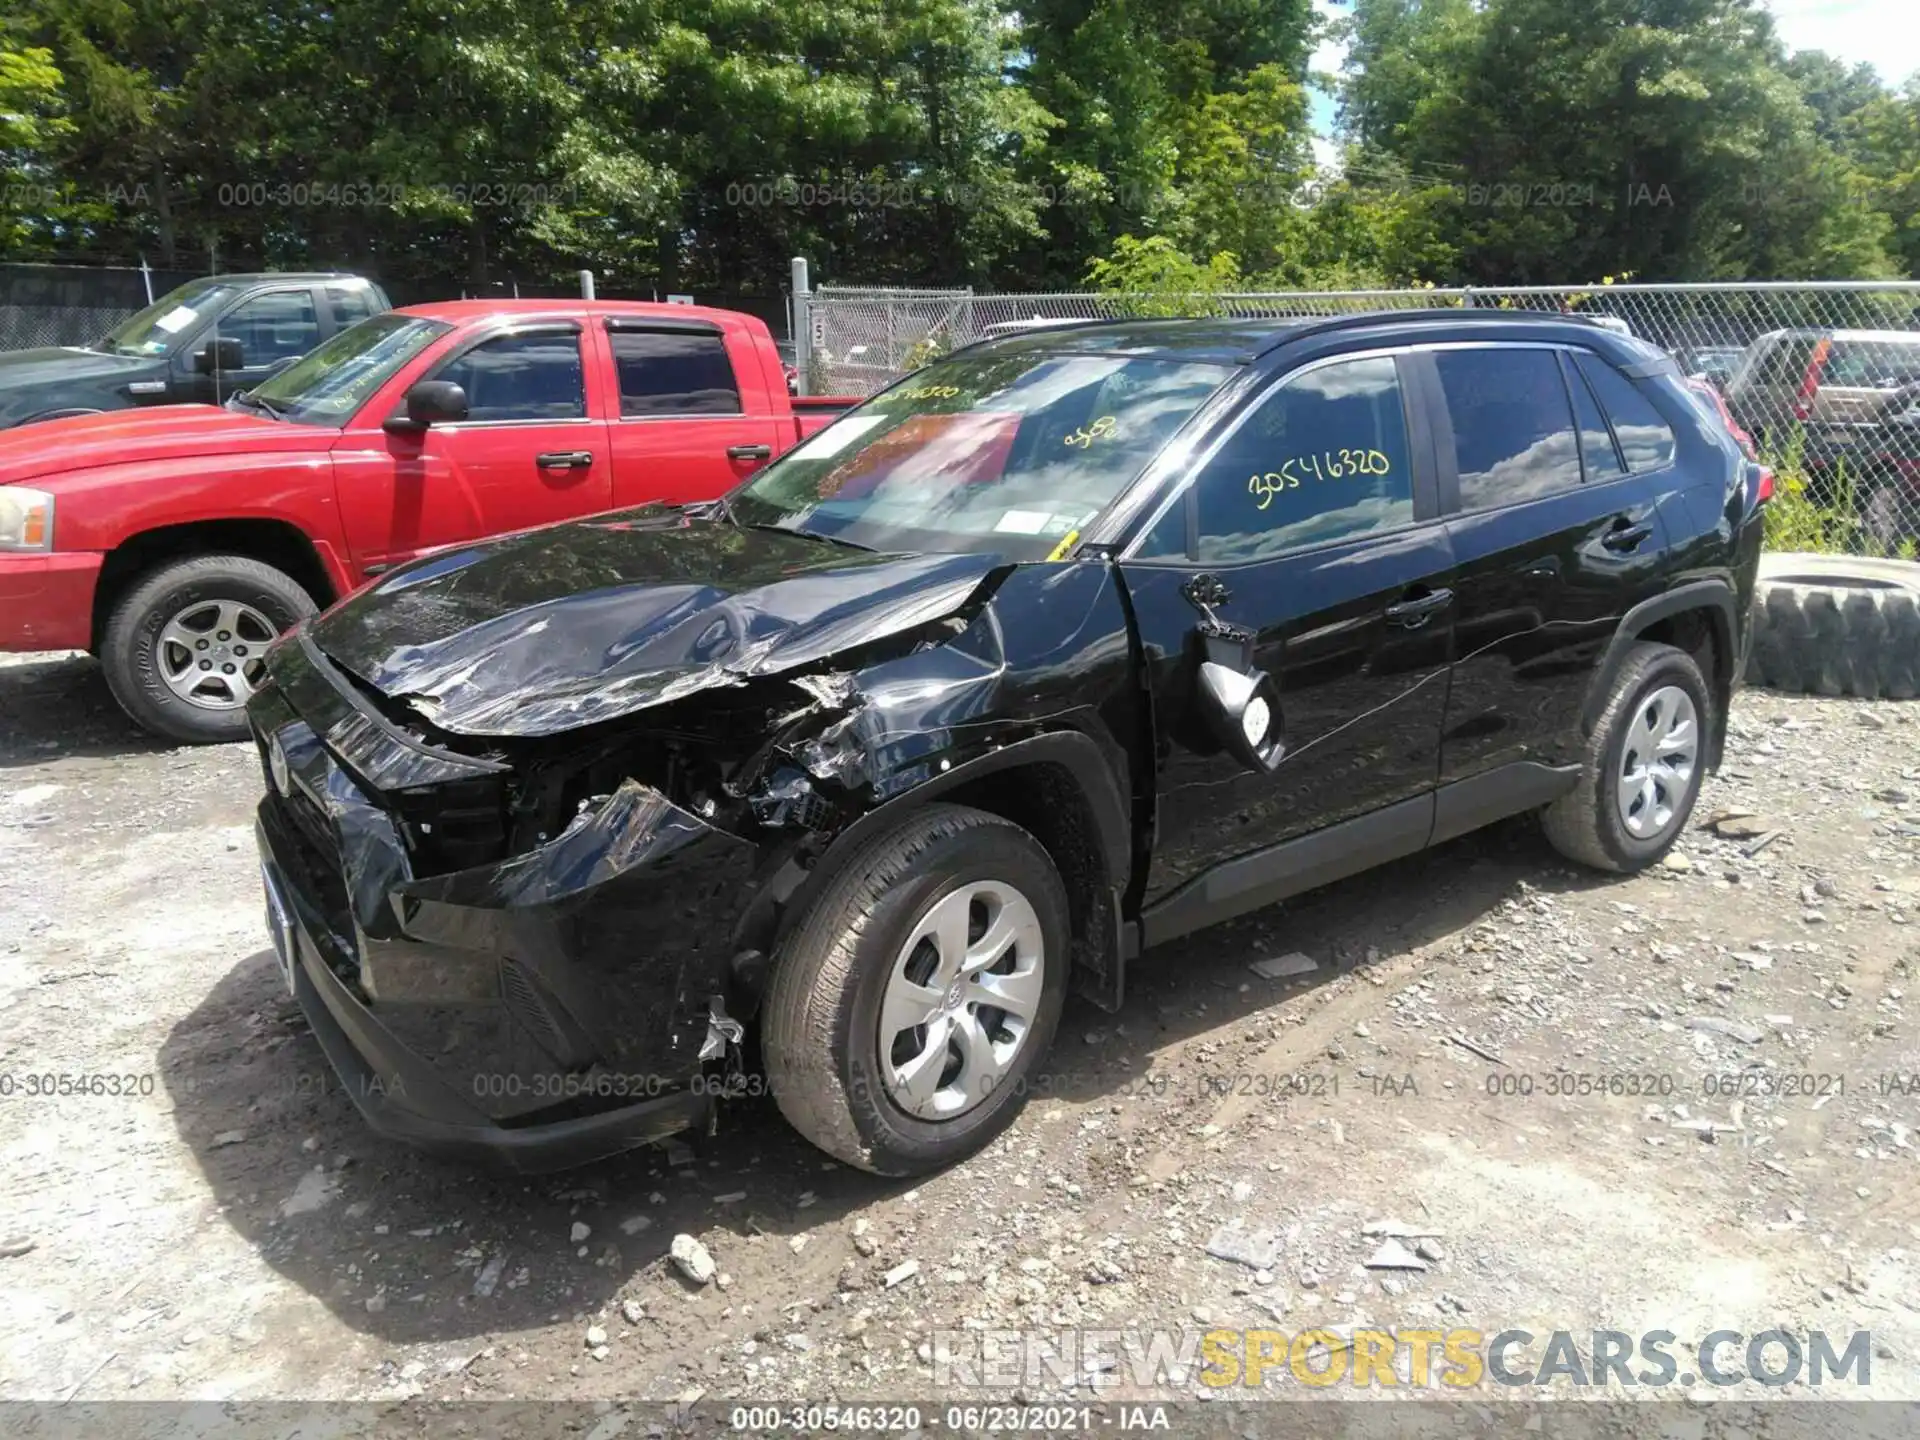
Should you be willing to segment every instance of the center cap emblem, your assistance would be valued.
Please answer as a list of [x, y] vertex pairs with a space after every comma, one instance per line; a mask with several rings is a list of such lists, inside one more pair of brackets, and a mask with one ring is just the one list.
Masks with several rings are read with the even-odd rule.
[[945, 999], [945, 1006], [949, 1009], [957, 1009], [962, 1002], [964, 994], [964, 982], [956, 981], [950, 988]]

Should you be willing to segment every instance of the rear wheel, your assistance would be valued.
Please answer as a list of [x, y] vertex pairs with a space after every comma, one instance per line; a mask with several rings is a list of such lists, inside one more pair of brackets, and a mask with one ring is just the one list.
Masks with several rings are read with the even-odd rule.
[[1543, 818], [1548, 839], [1564, 856], [1599, 869], [1620, 872], [1638, 871], [1662, 859], [1684, 829], [1702, 784], [1707, 737], [1712, 727], [1712, 703], [1706, 682], [1691, 656], [1668, 644], [1636, 643], [1624, 658], [1607, 706], [1588, 741], [1586, 760], [1578, 786], [1548, 807]]
[[166, 565], [133, 587], [115, 607], [107, 624], [101, 658], [110, 689], [127, 713], [147, 730], [187, 743], [217, 743], [246, 736], [245, 705], [263, 675], [265, 650], [280, 633], [317, 609], [313, 600], [293, 578], [262, 562], [239, 556], [203, 556]]
[[823, 891], [784, 945], [767, 995], [764, 1043], [768, 1075], [784, 1116], [810, 1141], [849, 1164], [881, 1174], [910, 1175], [936, 1169], [981, 1149], [1012, 1121], [1025, 1100], [1033, 1069], [1050, 1046], [1067, 987], [1069, 928], [1065, 891], [1047, 852], [1021, 827], [984, 812], [956, 806], [933, 806], [907, 815], [861, 848]]

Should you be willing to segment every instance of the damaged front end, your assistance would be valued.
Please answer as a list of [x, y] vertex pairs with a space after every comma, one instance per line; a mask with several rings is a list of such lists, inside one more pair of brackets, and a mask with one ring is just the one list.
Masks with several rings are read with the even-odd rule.
[[950, 767], [970, 746], [1019, 738], [1020, 727], [990, 726], [1008, 669], [1004, 635], [987, 599], [1006, 572], [978, 564], [923, 579], [902, 605], [773, 631], [762, 623], [750, 644], [715, 644], [713, 614], [704, 616], [700, 664], [601, 667], [599, 678], [527, 688], [523, 704], [464, 657], [443, 669], [447, 690], [382, 689], [336, 660], [308, 628], [281, 644], [250, 712], [269, 783], [258, 827], [270, 901], [288, 916], [289, 978], [335, 1068], [375, 1127], [412, 1141], [539, 1169], [589, 1160], [710, 1119], [712, 1099], [738, 1084], [744, 1026], [757, 1004], [782, 921], [835, 839], [880, 804]]

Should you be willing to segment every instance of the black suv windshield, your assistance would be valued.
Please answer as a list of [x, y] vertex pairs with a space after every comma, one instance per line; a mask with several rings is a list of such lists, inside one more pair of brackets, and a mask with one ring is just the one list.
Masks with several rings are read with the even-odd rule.
[[301, 423], [342, 426], [374, 391], [403, 365], [451, 327], [442, 322], [387, 311], [340, 332], [284, 371], [246, 393], [246, 400], [280, 418]]
[[1232, 366], [1151, 358], [1039, 353], [1023, 349], [1014, 354], [959, 357], [932, 365], [857, 408], [761, 473], [730, 499], [733, 515], [742, 525], [766, 525], [884, 551], [1001, 552], [1013, 559], [1040, 559], [1063, 547], [1113, 501], [1185, 420], [1235, 372]]
[[214, 279], [197, 280], [175, 289], [115, 327], [96, 346], [106, 352], [139, 356], [166, 356], [201, 320], [223, 306], [229, 297], [238, 292], [237, 287]]

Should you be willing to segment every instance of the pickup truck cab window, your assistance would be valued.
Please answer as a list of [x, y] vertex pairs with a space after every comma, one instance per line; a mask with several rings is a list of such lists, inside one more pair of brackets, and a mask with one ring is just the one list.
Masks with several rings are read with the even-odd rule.
[[481, 342], [441, 366], [433, 377], [460, 385], [467, 395], [470, 422], [547, 421], [583, 418], [586, 414], [585, 380], [578, 332], [539, 331], [498, 336]]
[[329, 285], [324, 290], [332, 310], [336, 328], [343, 329], [380, 312], [383, 307], [370, 285]]
[[342, 426], [394, 373], [452, 327], [443, 322], [388, 311], [338, 333], [283, 372], [256, 387], [237, 403], [298, 423], [331, 426]]
[[1404, 527], [1415, 519], [1407, 423], [1395, 359], [1372, 355], [1320, 365], [1289, 378], [1258, 403], [1209, 460], [1194, 484], [1198, 559], [1225, 565]]
[[1460, 507], [1467, 510], [1492, 509], [1580, 487], [1582, 468], [1567, 387], [1556, 352], [1548, 348], [1474, 347], [1438, 351], [1434, 358], [1452, 422], [1454, 452], [1458, 467]]
[[1061, 550], [1121, 492], [1189, 416], [1233, 373], [1232, 366], [1146, 357], [1024, 352], [956, 358], [930, 366], [882, 393], [792, 452], [731, 497], [731, 508], [742, 524], [813, 533], [869, 549], [1002, 553], [1015, 560], [1037, 560]]
[[722, 336], [718, 332], [613, 329], [609, 337], [616, 368], [622, 417], [713, 415], [739, 415], [742, 411], [739, 386]]
[[252, 370], [296, 359], [314, 347], [320, 337], [320, 325], [309, 288], [265, 292], [245, 301], [216, 323], [218, 336], [241, 341], [245, 368]]

